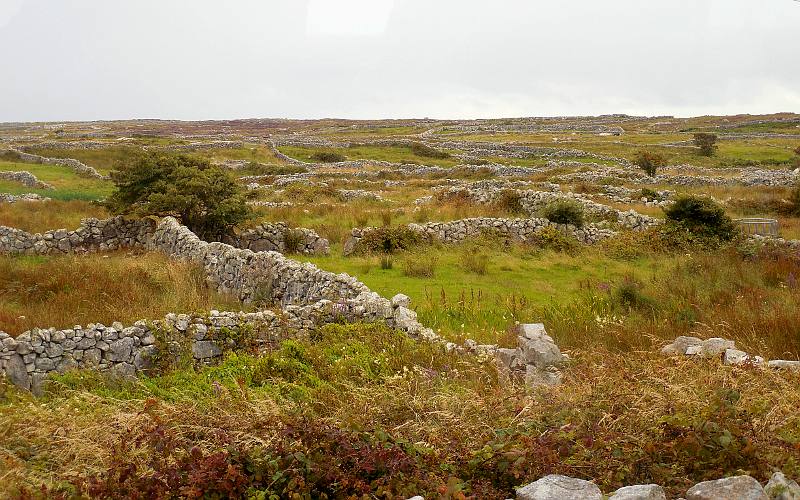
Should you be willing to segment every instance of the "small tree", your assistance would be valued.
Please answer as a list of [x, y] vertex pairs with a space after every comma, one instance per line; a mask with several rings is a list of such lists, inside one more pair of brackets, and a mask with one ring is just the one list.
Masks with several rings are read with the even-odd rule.
[[557, 200], [550, 203], [540, 210], [540, 215], [551, 222], [559, 224], [568, 224], [581, 228], [584, 224], [584, 214], [583, 207], [577, 202], [570, 200]]
[[244, 190], [236, 181], [231, 173], [202, 159], [181, 155], [146, 154], [138, 156], [121, 165], [112, 172], [111, 177], [117, 189], [106, 201], [106, 206], [113, 212], [119, 214], [134, 214], [142, 216], [174, 216], [203, 239], [218, 239], [232, 232], [233, 227], [251, 217], [251, 211], [246, 202]]
[[695, 133], [693, 137], [693, 141], [694, 145], [700, 149], [700, 153], [705, 156], [712, 156], [716, 148], [715, 144], [716, 144], [718, 138], [715, 134], [709, 133]]
[[664, 210], [667, 222], [681, 226], [696, 234], [718, 238], [724, 241], [731, 241], [737, 233], [737, 229], [733, 221], [725, 212], [723, 208], [710, 198], [684, 195], [676, 199], [674, 203]]
[[657, 169], [663, 167], [666, 163], [664, 157], [658, 154], [645, 151], [640, 151], [634, 159], [634, 163], [649, 176], [652, 177], [656, 175]]

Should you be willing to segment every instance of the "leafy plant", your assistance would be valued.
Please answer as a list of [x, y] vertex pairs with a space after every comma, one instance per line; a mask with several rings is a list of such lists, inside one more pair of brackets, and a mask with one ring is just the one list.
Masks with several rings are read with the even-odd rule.
[[502, 191], [499, 195], [493, 202], [495, 208], [511, 215], [518, 215], [525, 214], [525, 211], [522, 205], [520, 193], [516, 190], [511, 189], [507, 189]]
[[731, 241], [737, 234], [737, 229], [731, 218], [727, 215], [722, 207], [710, 198], [697, 196], [685, 195], [677, 198], [673, 204], [664, 209], [667, 221], [681, 226], [696, 234], [718, 238], [723, 241]]
[[665, 165], [666, 161], [663, 156], [658, 154], [647, 151], [640, 151], [634, 159], [634, 163], [649, 176], [652, 177], [656, 175], [657, 170]]
[[287, 228], [283, 233], [283, 243], [284, 253], [289, 254], [295, 254], [300, 253], [303, 247], [305, 239], [305, 236], [302, 230], [295, 228]]
[[705, 156], [712, 156], [716, 148], [716, 143], [718, 139], [717, 135], [710, 133], [695, 133], [693, 136], [693, 142], [695, 146], [699, 148], [701, 154]]
[[374, 228], [366, 232], [363, 237], [359, 242], [358, 250], [362, 252], [375, 253], [393, 253], [400, 250], [406, 250], [412, 248], [421, 242], [421, 237], [417, 232], [413, 231], [406, 226], [398, 226], [394, 227], [388, 227]]
[[346, 161], [347, 157], [340, 153], [332, 151], [316, 151], [311, 157], [313, 160], [325, 163], [333, 163]]
[[247, 204], [244, 190], [231, 173], [202, 159], [181, 155], [151, 154], [137, 155], [133, 160], [121, 164], [110, 175], [117, 189], [104, 204], [113, 212], [119, 214], [133, 214], [141, 216], [174, 216], [203, 239], [218, 239], [232, 232], [233, 227], [250, 218], [252, 214]]
[[569, 200], [556, 200], [543, 207], [539, 212], [540, 216], [554, 223], [572, 225], [579, 228], [584, 226], [584, 211], [582, 205], [575, 201]]

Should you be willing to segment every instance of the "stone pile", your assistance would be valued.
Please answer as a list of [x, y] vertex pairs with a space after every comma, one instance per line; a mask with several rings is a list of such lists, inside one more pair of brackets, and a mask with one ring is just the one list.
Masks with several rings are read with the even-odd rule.
[[18, 195], [14, 195], [6, 193], [0, 193], [0, 203], [14, 203], [20, 201], [50, 201], [50, 198], [41, 196], [41, 195], [34, 193], [27, 193]]
[[[560, 475], [549, 475], [517, 489], [517, 500], [602, 500], [606, 498], [610, 500], [666, 500], [666, 493], [662, 487], [654, 484], [626, 486], [604, 496], [598, 486], [589, 481]], [[767, 484], [763, 486], [755, 479], [747, 475], [729, 477], [721, 479], [701, 482], [688, 489], [685, 494], [685, 500], [792, 500], [800, 498], [800, 487], [798, 483], [785, 477], [782, 472], [775, 472]]]
[[679, 336], [671, 343], [662, 348], [661, 353], [667, 356], [681, 356], [705, 358], [721, 358], [723, 363], [730, 366], [766, 366], [767, 368], [796, 371], [800, 372], [800, 361], [792, 360], [771, 360], [767, 362], [760, 356], [752, 355], [738, 349], [734, 341], [722, 338], [711, 338], [704, 340], [697, 337], [687, 336]]
[[[327, 255], [329, 251], [329, 244], [328, 240], [319, 236], [315, 231], [305, 228], [291, 228], [284, 223], [264, 223], [254, 228], [246, 230], [224, 240], [227, 243], [238, 248], [251, 250], [255, 252], [266, 251], [274, 251], [282, 253], [298, 253], [306, 255]], [[289, 243], [291, 248], [287, 248], [287, 237], [291, 240]]]
[[37, 189], [55, 189], [51, 185], [41, 181], [33, 174], [27, 171], [0, 171], [0, 180], [7, 180], [19, 183], [26, 187]]
[[520, 324], [518, 328], [518, 347], [514, 349], [504, 348], [498, 348], [495, 352], [498, 367], [500, 371], [516, 378], [523, 379], [528, 386], [552, 386], [560, 384], [562, 376], [560, 369], [568, 363], [569, 359], [566, 355], [562, 354], [553, 340], [546, 332], [543, 324]]
[[337, 189], [337, 194], [340, 200], [344, 202], [348, 202], [361, 199], [365, 200], [380, 201], [387, 201], [377, 193], [359, 189], [355, 190]]

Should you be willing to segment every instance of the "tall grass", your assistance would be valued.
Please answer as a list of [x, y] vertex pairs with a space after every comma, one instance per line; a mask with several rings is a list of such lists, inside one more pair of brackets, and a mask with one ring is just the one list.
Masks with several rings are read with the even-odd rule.
[[104, 207], [90, 202], [74, 200], [70, 201], [62, 201], [54, 200], [49, 202], [30, 202], [4, 203], [0, 204], [0, 225], [8, 226], [34, 233], [63, 228], [70, 230], [77, 228], [81, 219], [93, 217], [102, 219], [110, 216]]
[[127, 255], [121, 252], [108, 255], [41, 257], [0, 257], [0, 329], [13, 335], [34, 327], [70, 328], [74, 325], [95, 322], [109, 324], [114, 321], [129, 323], [141, 319], [156, 319], [169, 312], [187, 313], [215, 308], [225, 310], [241, 310], [239, 301], [215, 294], [206, 284], [202, 269], [194, 265], [173, 261], [160, 254]]

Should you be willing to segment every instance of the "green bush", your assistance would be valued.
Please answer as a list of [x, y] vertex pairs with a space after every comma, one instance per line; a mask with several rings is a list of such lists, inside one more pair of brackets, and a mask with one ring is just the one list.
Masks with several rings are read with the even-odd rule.
[[428, 158], [441, 159], [445, 159], [450, 157], [450, 154], [444, 151], [439, 150], [422, 143], [415, 142], [410, 145], [411, 150], [415, 155]]
[[347, 160], [346, 156], [340, 153], [332, 151], [319, 151], [314, 153], [311, 157], [314, 160], [319, 162], [328, 163], [342, 162]]
[[574, 253], [581, 247], [577, 240], [567, 236], [553, 226], [543, 228], [535, 234], [531, 240], [532, 244], [540, 248], [552, 250], [559, 252]]
[[575, 201], [567, 200], [558, 200], [550, 203], [541, 209], [539, 213], [541, 217], [545, 218], [554, 223], [561, 224], [568, 224], [579, 228], [584, 226], [584, 213], [582, 205]]
[[394, 227], [387, 227], [375, 228], [365, 233], [363, 237], [360, 241], [358, 250], [362, 252], [375, 253], [393, 253], [400, 250], [407, 250], [416, 246], [421, 242], [421, 238], [419, 234], [411, 230], [406, 226], [398, 226]]
[[724, 209], [710, 198], [697, 196], [681, 196], [671, 205], [664, 210], [668, 224], [675, 224], [687, 229], [692, 233], [702, 236], [717, 238], [723, 241], [731, 241], [737, 234], [736, 226], [729, 216], [725, 213]]
[[304, 242], [304, 234], [301, 230], [288, 228], [283, 232], [284, 252], [286, 254], [295, 254], [300, 253]]
[[645, 151], [640, 151], [634, 159], [634, 163], [649, 176], [652, 177], [656, 175], [657, 169], [663, 167], [666, 163], [664, 157], [658, 154]]
[[694, 145], [700, 149], [700, 153], [705, 156], [712, 156], [716, 148], [716, 143], [718, 138], [715, 134], [709, 133], [695, 133], [693, 136], [693, 141]]
[[115, 214], [133, 214], [141, 216], [175, 216], [202, 239], [217, 239], [232, 233], [232, 228], [250, 218], [252, 213], [246, 202], [245, 191], [230, 172], [211, 164], [207, 160], [183, 155], [167, 155], [160, 153], [138, 155], [120, 164], [110, 175], [117, 189], [104, 204]]
[[654, 200], [659, 201], [663, 198], [656, 191], [648, 188], [642, 188], [641, 191], [641, 197], [647, 198], [649, 200]]
[[493, 201], [493, 205], [495, 208], [511, 215], [519, 215], [526, 214], [521, 202], [521, 196], [518, 191], [511, 189], [507, 189], [502, 191], [498, 197]]

